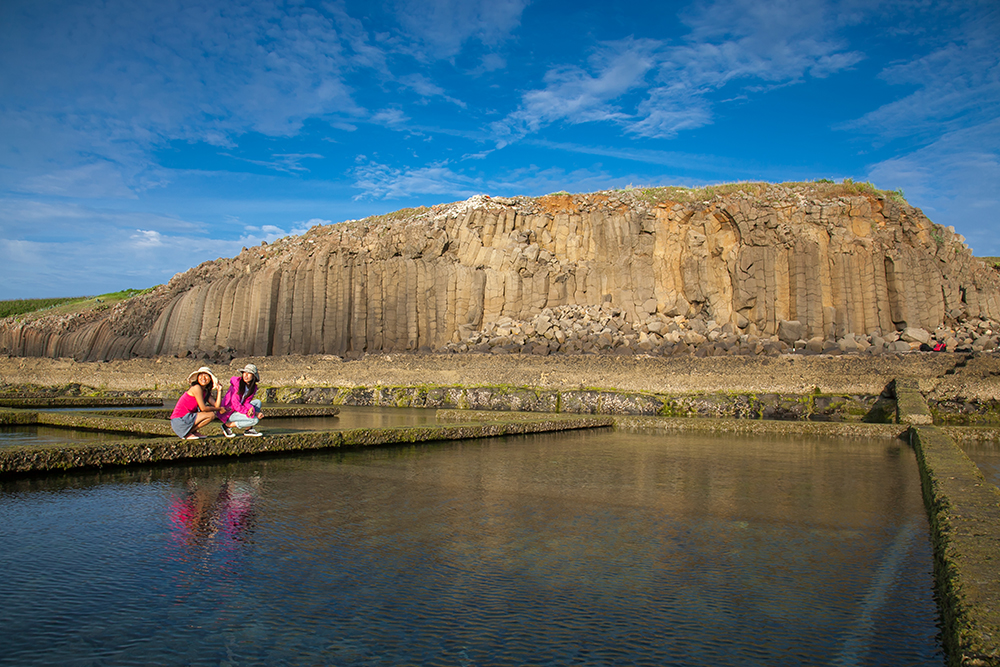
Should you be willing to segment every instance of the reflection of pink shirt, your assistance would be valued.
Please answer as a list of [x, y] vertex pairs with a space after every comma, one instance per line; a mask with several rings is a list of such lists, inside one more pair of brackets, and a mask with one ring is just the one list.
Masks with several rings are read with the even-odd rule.
[[197, 399], [189, 393], [185, 392], [178, 401], [170, 418], [172, 419], [180, 417], [193, 412], [199, 412], [199, 408]]

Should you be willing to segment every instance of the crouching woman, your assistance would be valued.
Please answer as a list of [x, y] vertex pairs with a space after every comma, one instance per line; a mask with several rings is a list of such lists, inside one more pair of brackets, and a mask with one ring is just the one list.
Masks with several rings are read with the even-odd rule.
[[212, 422], [220, 408], [221, 390], [217, 379], [208, 367], [203, 366], [189, 375], [188, 379], [190, 386], [179, 399], [170, 419], [173, 430], [181, 438], [190, 440], [208, 437], [199, 433], [199, 429]]
[[263, 435], [253, 428], [263, 416], [261, 409], [262, 405], [260, 401], [255, 398], [260, 378], [258, 368], [253, 364], [247, 364], [239, 371], [239, 375], [232, 377], [230, 381], [230, 385], [221, 403], [222, 407], [219, 414], [219, 419], [223, 422], [222, 429], [226, 437], [234, 437], [233, 428], [243, 429], [243, 435], [252, 437]]

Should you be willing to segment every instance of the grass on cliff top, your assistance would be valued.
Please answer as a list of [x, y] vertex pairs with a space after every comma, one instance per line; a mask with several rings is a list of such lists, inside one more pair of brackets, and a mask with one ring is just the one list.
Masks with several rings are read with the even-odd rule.
[[156, 287], [152, 287], [144, 290], [134, 289], [128, 289], [96, 296], [71, 297], [40, 299], [21, 299], [0, 301], [0, 318], [15, 316], [25, 316], [25, 319], [34, 319], [38, 317], [53, 315], [67, 315], [82, 312], [104, 310], [128, 298], [151, 291]]
[[879, 190], [869, 182], [857, 182], [851, 179], [844, 179], [840, 184], [828, 179], [820, 179], [815, 181], [773, 184], [764, 182], [744, 182], [728, 183], [695, 188], [676, 186], [642, 187], [627, 186], [624, 190], [651, 204], [657, 204], [665, 202], [690, 203], [710, 200], [717, 196], [724, 196], [740, 192], [762, 199], [768, 199], [786, 194], [790, 191], [807, 197], [828, 198], [865, 194], [890, 199], [898, 203], [906, 203], [902, 189], [893, 191]]
[[429, 207], [423, 206], [412, 208], [405, 208], [400, 210], [379, 215], [368, 216], [361, 221], [368, 224], [376, 224], [395, 221], [414, 217], [431, 210]]

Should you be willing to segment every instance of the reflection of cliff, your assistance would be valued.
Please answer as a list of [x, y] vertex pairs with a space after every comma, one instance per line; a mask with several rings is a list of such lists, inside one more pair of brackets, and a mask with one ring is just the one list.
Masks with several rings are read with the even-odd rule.
[[773, 334], [782, 319], [803, 322], [806, 337], [889, 331], [914, 326], [929, 329], [971, 317], [1000, 320], [1000, 277], [972, 255], [960, 236], [929, 221], [919, 210], [869, 190], [812, 184], [808, 191], [787, 186], [750, 185], [694, 203], [675, 203], [662, 191], [650, 203], [629, 192], [505, 199], [476, 196], [465, 202], [311, 229], [308, 234], [245, 250], [235, 258], [206, 263], [174, 277], [168, 286], [120, 306], [106, 319], [75, 325], [6, 325], [0, 329], [0, 351], [27, 356], [74, 356], [92, 359], [231, 350], [240, 355], [331, 354], [385, 350], [432, 350], [461, 339], [504, 316], [525, 321], [550, 306], [612, 303], [634, 327], [668, 315], [702, 316], [753, 334]]

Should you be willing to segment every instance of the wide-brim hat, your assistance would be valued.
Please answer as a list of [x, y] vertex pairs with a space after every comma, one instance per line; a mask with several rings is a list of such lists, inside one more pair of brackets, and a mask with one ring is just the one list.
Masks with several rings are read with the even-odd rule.
[[239, 369], [238, 373], [248, 372], [254, 375], [256, 381], [260, 382], [260, 376], [259, 371], [256, 365], [251, 363], [247, 363], [243, 368]]
[[210, 375], [212, 379], [214, 385], [218, 386], [218, 379], [210, 369], [208, 366], [203, 366], [189, 374], [188, 379], [188, 383], [195, 381], [198, 375], [202, 373], [206, 373]]

